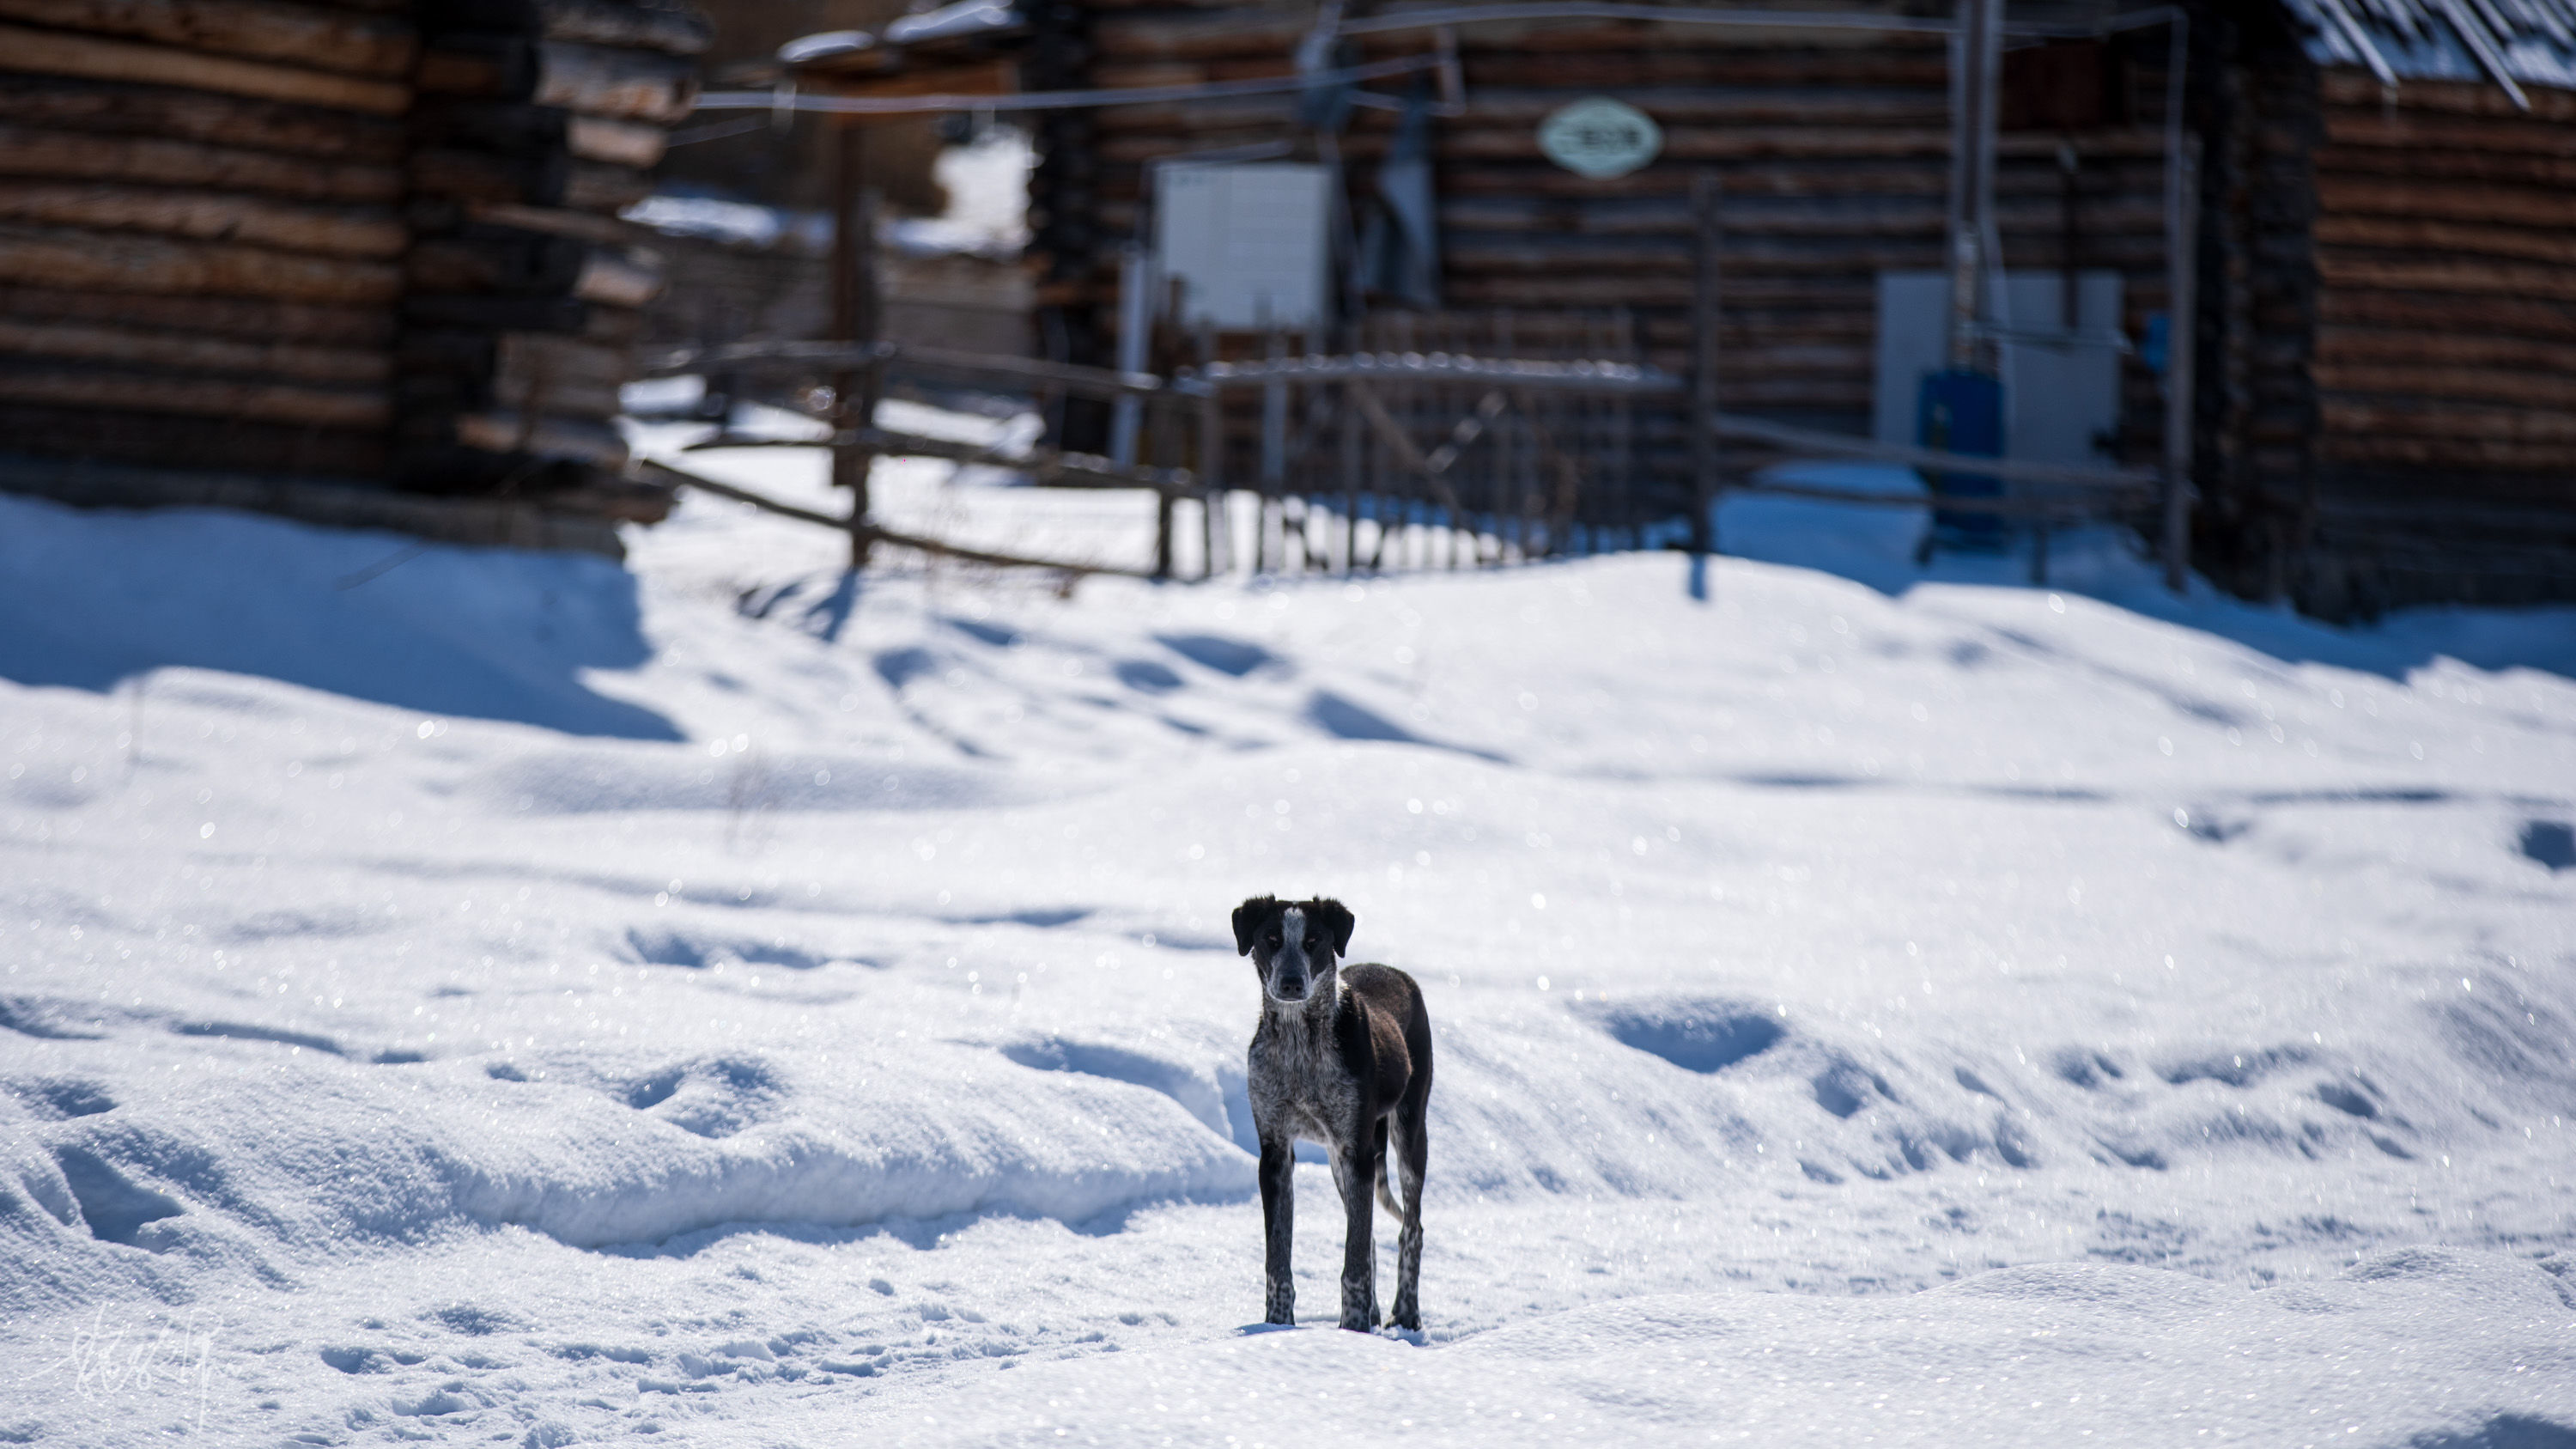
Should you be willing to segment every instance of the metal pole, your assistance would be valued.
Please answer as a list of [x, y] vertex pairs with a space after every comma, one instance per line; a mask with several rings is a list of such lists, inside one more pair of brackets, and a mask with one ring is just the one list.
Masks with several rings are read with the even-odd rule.
[[[1152, 319], [1153, 265], [1150, 252], [1140, 241], [1128, 244], [1121, 259], [1117, 363], [1120, 370], [1131, 374], [1145, 371]], [[1131, 395], [1116, 400], [1113, 413], [1110, 452], [1114, 460], [1125, 465], [1136, 462], [1142, 411], [1141, 400]]]
[[1693, 319], [1694, 341], [1693, 414], [1690, 431], [1694, 469], [1694, 504], [1689, 540], [1693, 555], [1706, 555], [1715, 549], [1713, 510], [1719, 484], [1718, 440], [1712, 423], [1719, 406], [1718, 383], [1721, 259], [1722, 181], [1714, 171], [1703, 171], [1694, 178], [1693, 197], [1698, 240]]
[[1951, 299], [1948, 364], [1956, 370], [1976, 370], [1981, 351], [1975, 325], [1981, 313], [1980, 290], [1989, 260], [1983, 254], [1993, 216], [2004, 0], [1958, 0], [1961, 11], [1953, 65], [1953, 159], [1950, 230]]

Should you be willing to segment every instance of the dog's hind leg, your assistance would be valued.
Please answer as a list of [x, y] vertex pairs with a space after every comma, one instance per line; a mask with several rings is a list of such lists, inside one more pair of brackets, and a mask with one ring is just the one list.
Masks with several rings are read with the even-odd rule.
[[1393, 1142], [1395, 1165], [1402, 1199], [1401, 1208], [1389, 1204], [1399, 1221], [1397, 1281], [1389, 1325], [1404, 1330], [1420, 1330], [1418, 1284], [1423, 1237], [1421, 1203], [1427, 1164], [1426, 1101], [1409, 1100], [1399, 1111]]

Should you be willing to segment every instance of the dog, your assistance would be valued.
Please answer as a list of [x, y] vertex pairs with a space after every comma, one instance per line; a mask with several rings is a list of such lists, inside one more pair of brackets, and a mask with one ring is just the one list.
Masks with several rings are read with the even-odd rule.
[[[1355, 926], [1353, 914], [1337, 900], [1282, 901], [1265, 895], [1248, 899], [1232, 913], [1239, 954], [1252, 958], [1262, 986], [1262, 1011], [1249, 1051], [1249, 1094], [1260, 1147], [1258, 1176], [1265, 1218], [1266, 1322], [1293, 1325], [1296, 1290], [1292, 1274], [1294, 1142], [1303, 1137], [1326, 1148], [1346, 1219], [1339, 1327], [1366, 1333], [1378, 1325], [1372, 1194], [1399, 1220], [1397, 1284], [1389, 1326], [1419, 1330], [1418, 1281], [1422, 1240], [1421, 1197], [1427, 1161], [1427, 1107], [1432, 1081], [1432, 1039], [1425, 999], [1412, 976], [1379, 963], [1340, 967]], [[1389, 1191], [1390, 1147], [1396, 1192]]]

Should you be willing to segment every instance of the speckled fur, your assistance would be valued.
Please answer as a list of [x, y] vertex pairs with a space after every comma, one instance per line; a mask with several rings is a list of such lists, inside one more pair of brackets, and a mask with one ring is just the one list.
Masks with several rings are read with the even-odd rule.
[[[1419, 1329], [1420, 1202], [1427, 1155], [1427, 1101], [1431, 1083], [1431, 1043], [1427, 1012], [1418, 985], [1402, 971], [1369, 962], [1339, 967], [1355, 922], [1338, 901], [1281, 902], [1260, 896], [1247, 901], [1233, 915], [1239, 952], [1252, 957], [1262, 985], [1263, 1009], [1249, 1050], [1249, 1091], [1261, 1149], [1259, 1177], [1265, 1211], [1266, 1321], [1293, 1324], [1295, 1292], [1292, 1272], [1294, 1143], [1302, 1137], [1325, 1146], [1347, 1218], [1340, 1325], [1365, 1332], [1378, 1324], [1373, 1235], [1373, 1198], [1398, 1217], [1398, 1284], [1389, 1324]], [[1387, 1179], [1391, 1146], [1395, 1183]]]

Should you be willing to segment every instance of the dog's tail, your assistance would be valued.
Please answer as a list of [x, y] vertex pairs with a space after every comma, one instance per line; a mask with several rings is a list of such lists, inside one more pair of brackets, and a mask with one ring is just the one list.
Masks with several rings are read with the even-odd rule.
[[1403, 1210], [1393, 1193], [1387, 1166], [1388, 1128], [1382, 1119], [1377, 1126], [1374, 1141], [1375, 1190], [1379, 1202], [1389, 1214], [1401, 1217]]

